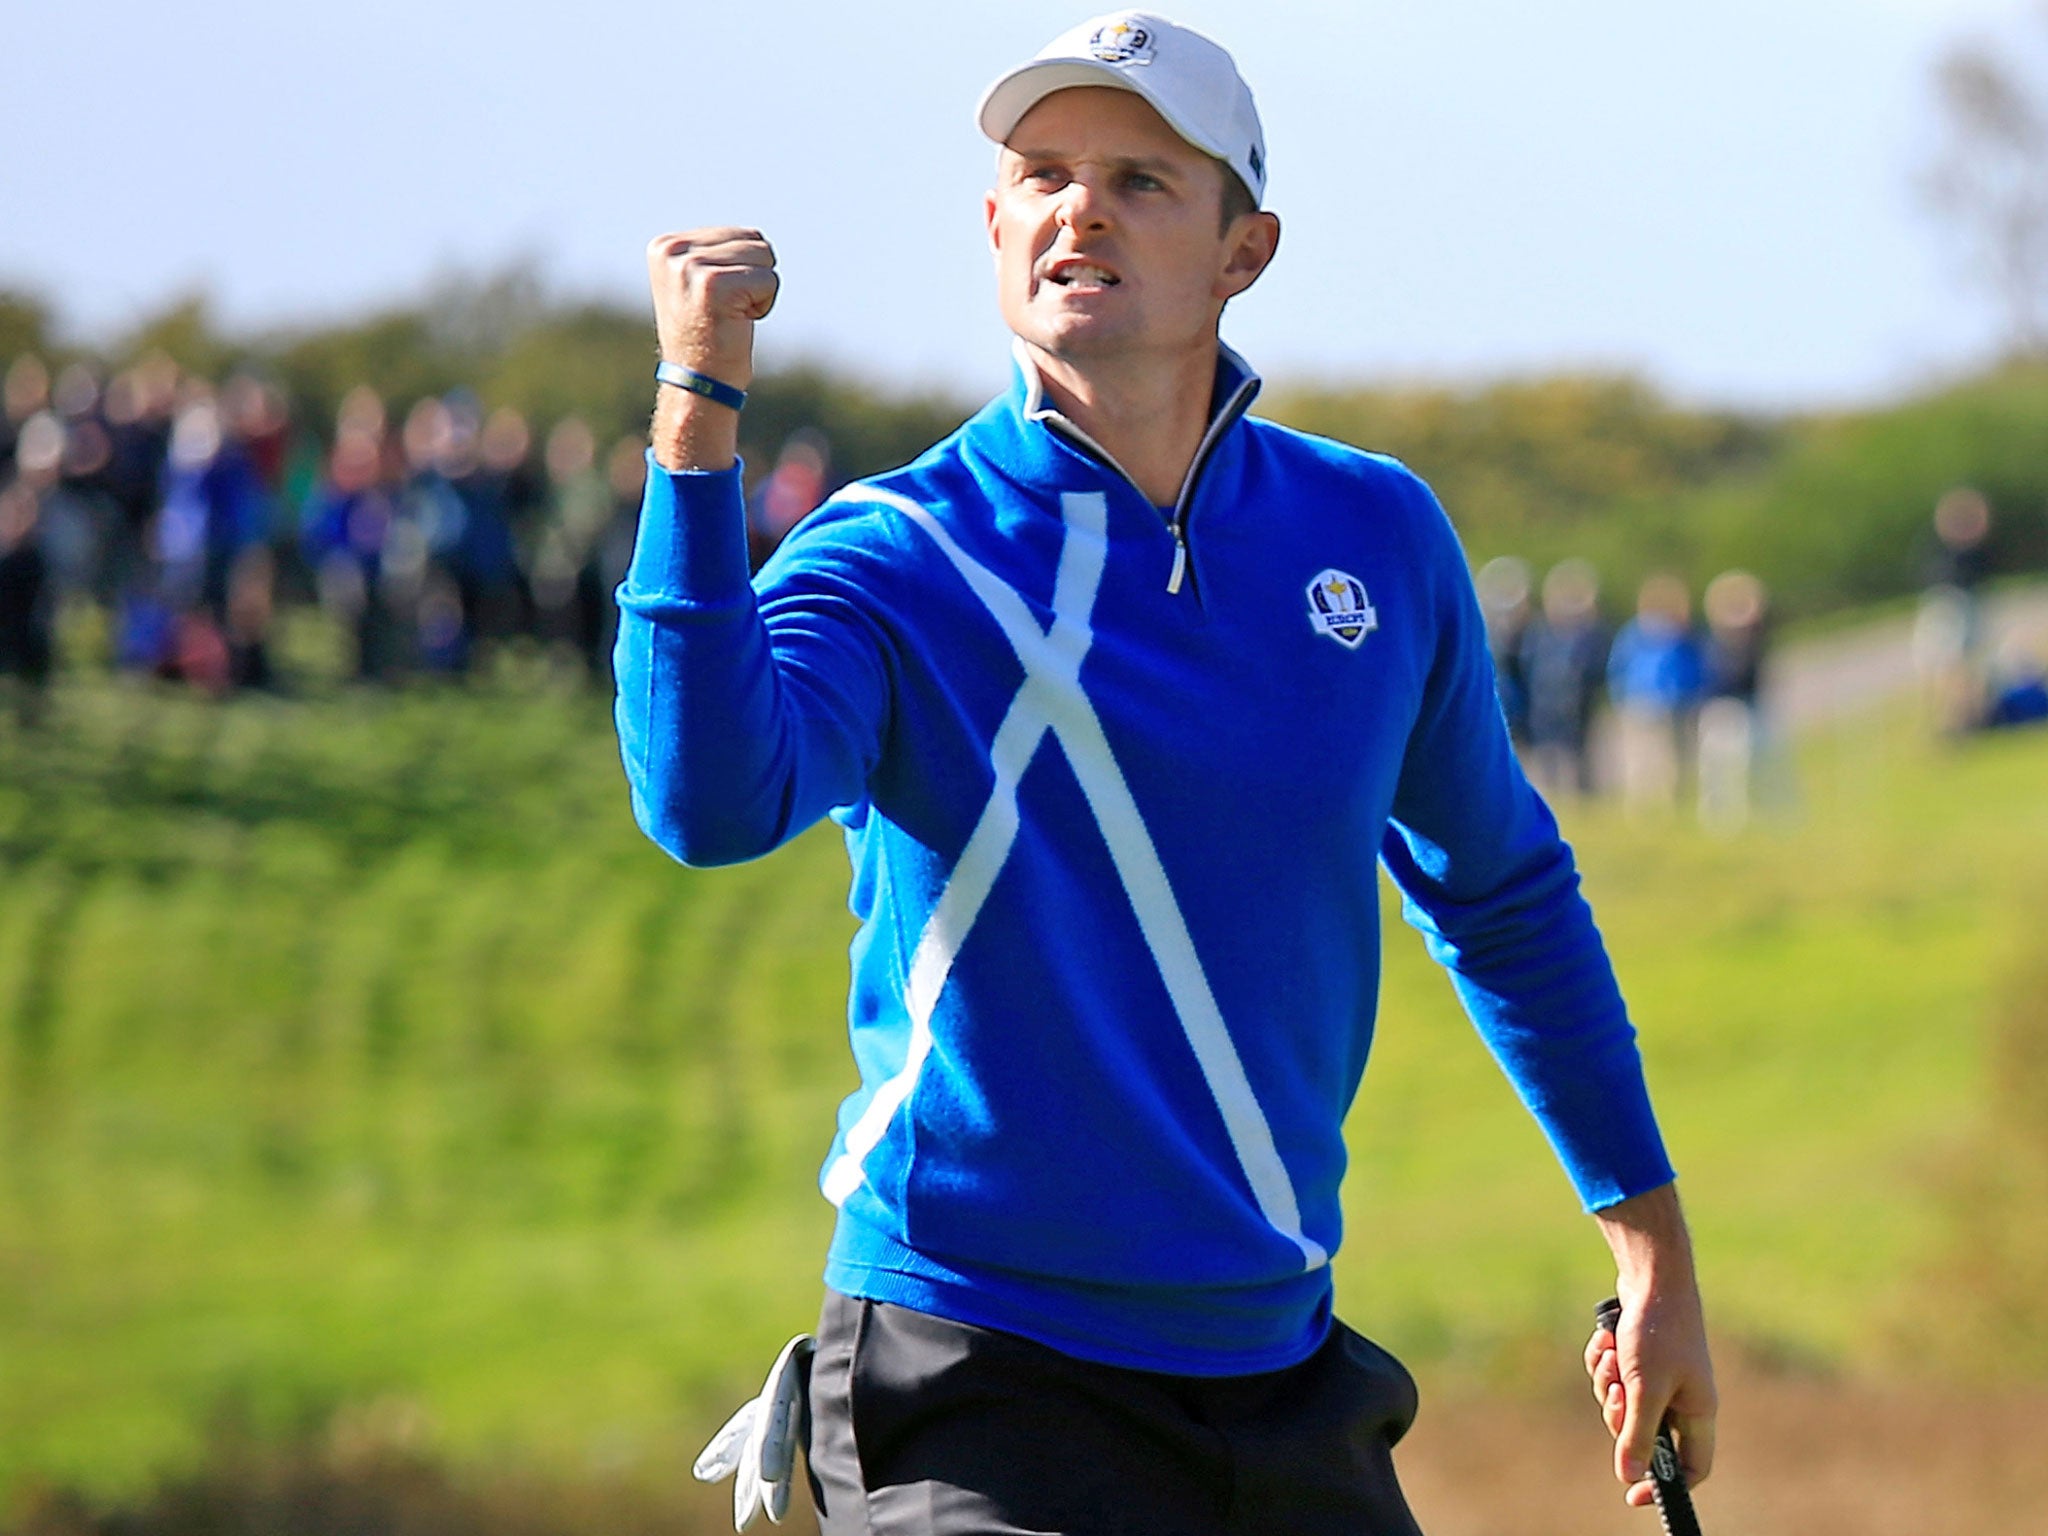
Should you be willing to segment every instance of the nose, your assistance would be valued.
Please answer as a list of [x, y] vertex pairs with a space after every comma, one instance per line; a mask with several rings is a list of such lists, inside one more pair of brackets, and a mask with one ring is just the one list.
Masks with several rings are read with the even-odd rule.
[[1062, 190], [1056, 206], [1056, 218], [1059, 223], [1076, 232], [1101, 230], [1108, 224], [1107, 205], [1089, 178], [1077, 175], [1070, 179]]

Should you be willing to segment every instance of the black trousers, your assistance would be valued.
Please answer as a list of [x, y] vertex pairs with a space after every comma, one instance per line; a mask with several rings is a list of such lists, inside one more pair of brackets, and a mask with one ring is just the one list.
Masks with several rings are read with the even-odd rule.
[[810, 1481], [824, 1536], [1387, 1536], [1420, 1536], [1395, 1477], [1390, 1451], [1415, 1417], [1414, 1379], [1393, 1356], [1339, 1323], [1317, 1353], [1292, 1368], [1247, 1377], [1186, 1377], [1095, 1364], [1020, 1337], [828, 1292], [810, 1382]]

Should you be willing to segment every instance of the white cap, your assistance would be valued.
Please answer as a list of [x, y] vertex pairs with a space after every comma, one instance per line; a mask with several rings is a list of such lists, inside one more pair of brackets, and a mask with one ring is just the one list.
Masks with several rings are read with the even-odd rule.
[[1151, 13], [1124, 10], [1087, 21], [1054, 39], [1029, 62], [1001, 76], [983, 95], [977, 113], [980, 128], [991, 139], [1003, 144], [1033, 106], [1055, 91], [1077, 86], [1106, 86], [1128, 90], [1145, 99], [1181, 138], [1231, 167], [1258, 201], [1264, 200], [1267, 154], [1253, 97], [1227, 51], [1206, 36]]

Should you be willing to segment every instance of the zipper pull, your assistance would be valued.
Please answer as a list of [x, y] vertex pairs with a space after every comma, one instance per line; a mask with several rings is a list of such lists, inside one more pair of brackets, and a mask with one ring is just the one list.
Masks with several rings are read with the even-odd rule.
[[1175, 549], [1174, 558], [1167, 586], [1167, 590], [1170, 595], [1177, 595], [1181, 589], [1185, 578], [1187, 562], [1187, 549], [1182, 531], [1177, 525], [1174, 529]]

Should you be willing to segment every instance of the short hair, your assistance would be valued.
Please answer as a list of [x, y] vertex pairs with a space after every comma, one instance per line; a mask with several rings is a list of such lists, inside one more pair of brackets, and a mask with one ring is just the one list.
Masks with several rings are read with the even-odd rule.
[[1219, 232], [1226, 231], [1238, 217], [1259, 211], [1259, 204], [1239, 174], [1226, 162], [1219, 159], [1217, 163], [1222, 175], [1221, 211]]

